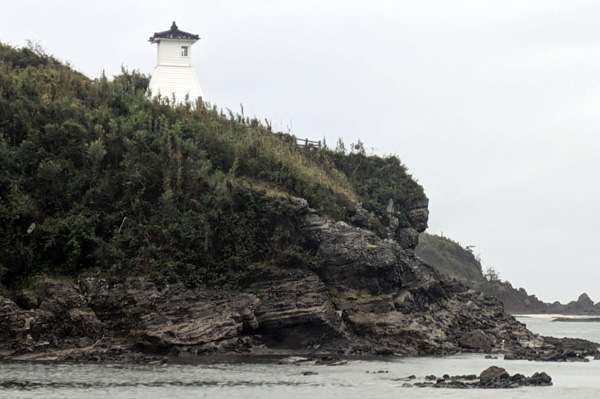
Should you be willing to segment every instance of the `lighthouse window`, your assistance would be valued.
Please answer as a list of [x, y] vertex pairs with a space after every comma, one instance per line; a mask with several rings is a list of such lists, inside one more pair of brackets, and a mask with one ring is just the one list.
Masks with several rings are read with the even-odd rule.
[[188, 55], [188, 46], [182, 46], [181, 49], [181, 55], [187, 57]]

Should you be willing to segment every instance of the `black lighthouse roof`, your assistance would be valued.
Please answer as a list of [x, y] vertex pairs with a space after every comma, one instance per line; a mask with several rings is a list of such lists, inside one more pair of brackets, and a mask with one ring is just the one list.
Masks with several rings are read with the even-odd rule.
[[153, 43], [161, 40], [159, 39], [171, 39], [194, 40], [199, 40], [199, 35], [186, 32], [179, 30], [175, 22], [173, 22], [171, 27], [168, 31], [157, 32], [148, 40]]

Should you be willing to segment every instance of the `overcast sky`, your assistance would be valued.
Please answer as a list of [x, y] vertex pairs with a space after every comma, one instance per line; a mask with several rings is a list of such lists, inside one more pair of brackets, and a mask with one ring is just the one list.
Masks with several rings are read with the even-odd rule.
[[117, 75], [123, 66], [151, 75], [156, 62], [156, 46], [147, 41], [154, 32], [167, 30], [175, 20], [181, 30], [201, 35], [192, 50], [193, 63], [207, 101], [238, 112], [242, 103], [246, 114], [270, 120], [275, 128], [315, 140], [325, 138], [331, 147], [341, 137], [347, 145], [361, 139], [369, 153], [397, 155], [424, 188], [430, 200], [429, 232], [450, 237], [464, 246], [473, 244], [485, 267], [493, 267], [505, 279], [546, 301], [568, 302], [586, 291], [595, 302], [600, 301], [599, 235], [600, 221], [600, 2], [589, 0], [389, 0], [340, 0], [195, 0], [43, 1], [21, 0], [4, 3], [0, 12], [0, 42], [24, 47], [27, 39], [38, 42], [46, 51], [92, 78]]

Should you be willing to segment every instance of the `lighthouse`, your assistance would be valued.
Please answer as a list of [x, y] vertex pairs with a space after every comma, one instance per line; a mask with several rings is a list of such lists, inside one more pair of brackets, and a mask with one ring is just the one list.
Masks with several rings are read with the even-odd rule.
[[174, 97], [176, 103], [184, 103], [187, 98], [190, 102], [194, 103], [198, 97], [202, 97], [202, 92], [197, 78], [191, 63], [191, 50], [192, 46], [199, 38], [198, 34], [193, 34], [179, 30], [179, 29], [174, 21], [169, 30], [155, 33], [150, 37], [149, 42], [157, 44], [157, 64], [155, 68], [149, 84], [149, 91], [153, 97], [159, 96], [166, 97], [170, 100]]

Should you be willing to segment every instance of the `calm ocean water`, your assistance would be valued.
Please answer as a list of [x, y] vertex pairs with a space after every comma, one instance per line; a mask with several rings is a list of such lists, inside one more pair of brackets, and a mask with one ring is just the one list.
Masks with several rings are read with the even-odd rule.
[[[249, 363], [224, 363], [193, 365], [173, 365], [63, 364], [0, 363], [0, 398], [145, 398], [228, 398], [345, 398], [503, 398], [512, 397], [527, 398], [600, 398], [600, 361], [585, 363], [548, 363], [486, 359], [481, 355], [465, 355], [440, 358], [398, 358], [382, 360], [351, 360], [346, 365], [330, 366], [280, 364], [276, 361]], [[506, 390], [465, 390], [422, 388], [404, 388], [399, 378], [414, 375], [421, 379], [430, 374], [440, 375], [477, 374], [491, 365], [503, 366], [510, 374], [519, 373], [530, 375], [538, 371], [544, 371], [551, 375], [555, 384], [551, 387], [537, 387]], [[600, 323], [553, 323], [551, 317], [550, 316], [518, 317], [531, 329], [544, 335], [580, 337], [600, 342]]]

